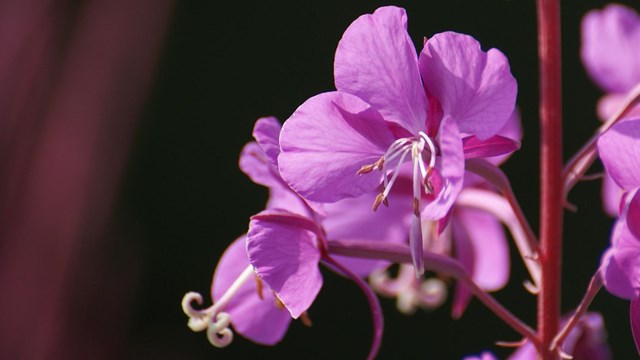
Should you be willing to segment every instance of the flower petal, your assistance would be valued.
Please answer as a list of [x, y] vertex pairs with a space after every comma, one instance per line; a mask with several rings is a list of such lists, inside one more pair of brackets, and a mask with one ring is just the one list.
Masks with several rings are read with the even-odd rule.
[[612, 245], [605, 253], [601, 262], [601, 270], [603, 274], [603, 282], [608, 291], [617, 296], [627, 299], [637, 299], [640, 294], [640, 240], [634, 237], [628, 228], [623, 217], [616, 222], [612, 236]]
[[245, 145], [242, 150], [240, 155], [239, 164], [240, 169], [255, 183], [269, 187], [278, 182], [278, 176], [272, 172], [272, 166], [270, 161], [260, 146], [254, 142], [250, 142]]
[[257, 120], [254, 126], [253, 135], [257, 142], [264, 152], [267, 158], [271, 161], [274, 166], [277, 166], [277, 158], [280, 152], [279, 139], [279, 135], [281, 128], [279, 121], [274, 117], [265, 117]]
[[630, 119], [618, 123], [601, 136], [598, 142], [598, 146], [600, 157], [603, 162], [606, 169], [616, 183], [626, 190], [640, 186], [640, 153], [640, 119]]
[[[371, 208], [377, 194], [373, 193], [363, 195], [357, 198], [347, 199], [334, 203], [325, 205], [327, 216], [322, 223], [329, 239], [376, 241], [390, 243], [405, 243], [408, 236], [408, 225], [411, 212], [411, 202], [403, 196], [395, 196], [392, 191], [389, 197], [390, 208], [382, 206], [373, 212]], [[355, 274], [361, 276], [367, 276], [371, 271], [386, 267], [389, 263], [384, 261], [360, 259], [333, 255], [333, 257]]]
[[602, 195], [603, 206], [605, 213], [614, 218], [618, 217], [620, 213], [621, 202], [623, 191], [606, 171], [603, 176], [602, 183]]
[[[274, 345], [282, 339], [288, 328], [291, 318], [289, 313], [275, 304], [275, 298], [270, 288], [265, 284], [262, 290], [262, 300], [258, 293], [256, 283], [253, 279], [248, 281], [241, 287], [236, 295], [223, 310], [230, 315], [232, 324], [236, 332], [256, 343], [267, 345]], [[218, 300], [250, 263], [246, 251], [246, 236], [243, 235], [232, 243], [223, 254], [216, 268], [211, 289], [214, 301]]]
[[640, 57], [638, 57], [638, 44], [640, 44], [640, 16], [631, 8], [617, 4], [611, 4], [600, 10], [593, 10], [584, 17], [581, 26], [582, 37], [581, 56], [582, 60], [588, 72], [595, 82], [607, 92], [624, 93], [628, 91], [640, 81]]
[[[503, 288], [509, 279], [510, 263], [508, 245], [502, 225], [494, 216], [484, 211], [458, 206], [453, 209], [452, 232], [456, 255], [476, 284], [485, 291], [495, 291]], [[469, 292], [463, 284], [457, 283], [453, 311], [455, 316], [460, 317], [472, 295]]]
[[[509, 250], [507, 241], [504, 230], [500, 222], [492, 215], [486, 212], [474, 209], [460, 207], [456, 207], [454, 217], [457, 221], [464, 229], [469, 240], [469, 244], [474, 248], [475, 257], [473, 269], [471, 273], [473, 279], [483, 290], [490, 291], [495, 291], [500, 289], [505, 286], [509, 278], [510, 266]], [[454, 234], [454, 243], [457, 239]]]
[[269, 187], [269, 198], [266, 207], [269, 209], [277, 208], [286, 210], [304, 216], [311, 216], [309, 207], [310, 206], [320, 211], [319, 206], [310, 202], [309, 206], [281, 179], [275, 164], [267, 156], [260, 145], [254, 142], [250, 142], [244, 147], [241, 153], [239, 164], [241, 170], [251, 178], [255, 183]]
[[431, 220], [438, 220], [446, 216], [456, 200], [458, 194], [462, 188], [464, 177], [464, 157], [462, 143], [456, 122], [450, 116], [445, 116], [441, 123], [437, 141], [440, 151], [440, 155], [436, 164], [436, 169], [431, 176], [436, 180], [433, 184], [436, 196], [431, 198], [425, 207], [422, 212], [426, 219]]
[[450, 115], [456, 120], [461, 131], [475, 135], [481, 139], [486, 139], [496, 134], [507, 122], [514, 111], [518, 84], [511, 74], [507, 58], [498, 49], [491, 49], [487, 52], [482, 51], [479, 43], [470, 36], [453, 32], [443, 32], [435, 35], [427, 41], [419, 59], [420, 70], [427, 92], [439, 100], [445, 115]]
[[635, 193], [629, 202], [626, 209], [626, 218], [625, 220], [630, 231], [633, 236], [640, 242], [640, 189], [635, 191]]
[[466, 159], [481, 157], [491, 157], [505, 155], [520, 149], [520, 142], [499, 135], [495, 135], [488, 139], [484, 140], [479, 140], [476, 136], [472, 135], [462, 139], [463, 143], [464, 154]]
[[320, 256], [315, 232], [319, 231], [313, 222], [303, 217], [289, 213], [268, 210], [252, 217], [247, 236], [247, 250], [250, 261], [259, 277], [274, 290], [277, 296], [289, 311], [292, 317], [297, 318], [310, 307], [317, 295], [322, 285], [322, 277], [318, 267]]
[[407, 19], [404, 9], [389, 6], [377, 9], [374, 13], [361, 16], [348, 27], [338, 45], [336, 52], [334, 66], [335, 85], [338, 90], [356, 95], [377, 109], [389, 121], [397, 123], [415, 135], [425, 127], [427, 103], [418, 68], [416, 51], [406, 29]]
[[395, 139], [381, 115], [358, 97], [340, 92], [329, 92], [312, 97], [299, 107], [296, 111], [285, 123], [281, 132], [280, 143], [282, 152], [278, 160], [281, 175], [290, 186], [302, 196], [312, 201], [333, 202], [349, 197], [355, 197], [375, 189], [380, 183], [381, 177], [378, 172], [357, 176], [357, 172], [363, 165], [372, 164], [380, 158]]

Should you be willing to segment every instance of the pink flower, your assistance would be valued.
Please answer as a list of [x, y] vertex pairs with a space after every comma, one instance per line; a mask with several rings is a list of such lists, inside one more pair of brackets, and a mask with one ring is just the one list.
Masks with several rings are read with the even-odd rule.
[[640, 313], [637, 309], [640, 305], [640, 159], [638, 155], [640, 151], [640, 119], [630, 119], [618, 123], [599, 138], [598, 145], [599, 153], [607, 171], [615, 182], [624, 192], [620, 206], [620, 215], [614, 227], [611, 238], [611, 245], [602, 257], [600, 270], [602, 274], [604, 286], [614, 295], [631, 300], [631, 314], [632, 328], [636, 345], [640, 345]]
[[[598, 86], [608, 93], [599, 100], [597, 111], [600, 119], [605, 120], [614, 115], [620, 108], [628, 92], [633, 89], [635, 85], [640, 84], [640, 59], [637, 55], [640, 50], [640, 17], [637, 12], [630, 8], [619, 4], [609, 4], [601, 10], [592, 10], [582, 19], [582, 41], [581, 54], [582, 60], [588, 73]], [[617, 217], [619, 213], [619, 205], [622, 192], [609, 175], [605, 174], [603, 181], [602, 195], [605, 212], [613, 217]], [[629, 116], [640, 115], [640, 106], [630, 112]]]
[[414, 266], [418, 274], [423, 273], [421, 215], [430, 220], [440, 220], [447, 216], [463, 184], [465, 148], [469, 149], [468, 156], [494, 156], [515, 150], [518, 146], [508, 139], [493, 136], [502, 128], [513, 112], [516, 94], [516, 83], [510, 73], [507, 59], [497, 50], [482, 51], [478, 42], [469, 36], [450, 32], [438, 34], [427, 40], [419, 58], [407, 33], [405, 10], [394, 7], [383, 7], [354, 21], [345, 32], [336, 50], [334, 72], [337, 91], [320, 94], [304, 102], [284, 124], [280, 140], [282, 152], [279, 158], [280, 172], [287, 183], [305, 199], [322, 202], [333, 202], [346, 198], [359, 196], [382, 188], [374, 203], [375, 210], [381, 202], [385, 205], [404, 162], [409, 161], [412, 183], [410, 244]]
[[[275, 118], [263, 118], [256, 122], [254, 133], [257, 143], [249, 143], [242, 152], [240, 166], [254, 181], [269, 187], [270, 195], [266, 210], [251, 218], [247, 241], [248, 256], [259, 277], [270, 286], [295, 319], [309, 308], [322, 286], [322, 279], [318, 267], [327, 238], [369, 240], [401, 243], [407, 236], [405, 216], [410, 211], [383, 211], [373, 214], [369, 209], [374, 197], [370, 194], [329, 204], [318, 205], [304, 200], [289, 188], [279, 175], [277, 166], [279, 149], [278, 142], [279, 124]], [[335, 255], [335, 259], [357, 275], [366, 276], [373, 270], [388, 265], [382, 261], [346, 258]]]
[[[564, 342], [563, 352], [570, 355], [575, 359], [588, 360], [610, 360], [612, 356], [607, 340], [607, 335], [603, 317], [600, 313], [591, 312], [584, 315], [576, 326], [572, 329]], [[512, 360], [534, 360], [538, 358], [537, 352], [531, 342], [527, 342], [522, 346], [507, 359]]]
[[[216, 269], [212, 286], [212, 298], [216, 301], [209, 309], [195, 310], [190, 306], [193, 301], [202, 302], [202, 296], [194, 293], [187, 294], [183, 301], [184, 312], [190, 317], [189, 326], [195, 331], [207, 330], [209, 341], [216, 346], [226, 346], [231, 340], [230, 324], [241, 335], [259, 344], [272, 345], [280, 341], [286, 332], [292, 318], [303, 316], [315, 299], [322, 286], [322, 278], [318, 264], [325, 259], [327, 238], [383, 241], [401, 243], [407, 238], [407, 221], [403, 219], [409, 211], [392, 212], [388, 210], [372, 214], [370, 210], [373, 194], [323, 205], [306, 201], [293, 192], [279, 175], [277, 164], [279, 151], [278, 138], [281, 126], [275, 118], [260, 118], [256, 123], [253, 134], [256, 140], [243, 148], [239, 163], [240, 167], [254, 182], [267, 186], [270, 194], [266, 210], [251, 218], [248, 234], [242, 236], [232, 243], [223, 255]], [[372, 270], [387, 266], [388, 262], [332, 256], [330, 260], [342, 268], [341, 273], [349, 272], [356, 276], [367, 276]], [[373, 353], [379, 345], [378, 338], [374, 343]]]

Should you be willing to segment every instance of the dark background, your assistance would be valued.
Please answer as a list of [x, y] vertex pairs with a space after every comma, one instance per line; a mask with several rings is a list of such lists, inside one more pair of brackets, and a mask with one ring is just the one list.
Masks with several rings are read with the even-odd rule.
[[[324, 288], [309, 312], [314, 323], [312, 329], [294, 321], [283, 341], [275, 347], [256, 346], [238, 336], [228, 348], [218, 350], [210, 345], [203, 334], [190, 332], [179, 302], [186, 291], [201, 291], [207, 302], [213, 270], [225, 246], [246, 230], [249, 217], [262, 209], [266, 200], [266, 190], [254, 184], [238, 169], [237, 160], [241, 147], [250, 140], [255, 119], [271, 114], [283, 121], [306, 99], [320, 92], [333, 90], [332, 64], [335, 48], [345, 28], [359, 16], [387, 3], [372, 1], [294, 3], [179, 1], [176, 7], [152, 93], [142, 120], [113, 221], [113, 239], [106, 252], [118, 269], [115, 273], [131, 282], [130, 323], [122, 324], [122, 331], [129, 333], [123, 348], [123, 358], [195, 359], [226, 358], [365, 358], [372, 335], [367, 304], [355, 285], [326, 271]], [[471, 34], [487, 49], [494, 46], [506, 54], [519, 85], [518, 102], [525, 134], [521, 149], [503, 166], [532, 225], [537, 229], [539, 184], [537, 103], [538, 99], [535, 2], [531, 1], [477, 0], [395, 2], [407, 10], [410, 34], [420, 50], [423, 36], [449, 30]], [[411, 317], [398, 314], [391, 299], [382, 299], [386, 327], [379, 358], [394, 359], [415, 356], [433, 359], [457, 359], [489, 348], [503, 358], [512, 351], [494, 346], [495, 341], [517, 341], [520, 337], [475, 300], [460, 321], [450, 320], [450, 303], [435, 311], [419, 311]], [[563, 313], [577, 305], [607, 243], [611, 222], [601, 210], [598, 181], [580, 183], [569, 197], [580, 211], [566, 214], [563, 274]], [[579, 59], [579, 20], [589, 9], [603, 6], [605, 1], [568, 1], [563, 3], [563, 74], [565, 159], [572, 155], [596, 129], [595, 104], [601, 93], [586, 76]], [[602, 291], [591, 308], [604, 314], [615, 359], [637, 357], [628, 325], [628, 304]], [[495, 296], [529, 324], [535, 325], [535, 299], [520, 286], [527, 274], [515, 256], [511, 284]]]

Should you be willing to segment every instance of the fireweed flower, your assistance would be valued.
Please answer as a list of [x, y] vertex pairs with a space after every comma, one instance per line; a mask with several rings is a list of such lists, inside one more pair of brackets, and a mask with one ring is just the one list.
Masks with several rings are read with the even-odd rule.
[[227, 326], [232, 325], [237, 333], [254, 342], [265, 345], [273, 345], [280, 341], [286, 332], [291, 321], [291, 317], [267, 285], [262, 283], [256, 276], [249, 262], [246, 252], [246, 234], [234, 241], [223, 254], [216, 268], [212, 284], [211, 293], [214, 305], [204, 310], [197, 310], [192, 307], [192, 301], [202, 305], [203, 297], [196, 293], [188, 293], [183, 300], [183, 310], [190, 317], [189, 326], [193, 331], [202, 331], [207, 330], [207, 337], [214, 346], [223, 347], [231, 342], [233, 334]]
[[[575, 359], [586, 360], [610, 360], [612, 357], [610, 349], [607, 342], [607, 334], [603, 318], [601, 314], [593, 312], [588, 312], [581, 318], [579, 322], [569, 333], [564, 343], [563, 352], [570, 355]], [[507, 359], [512, 360], [534, 360], [538, 358], [535, 348], [530, 342], [527, 342], [515, 352]]]
[[[500, 289], [508, 282], [510, 266], [508, 244], [501, 224], [494, 214], [466, 206], [455, 205], [452, 212], [450, 226], [438, 236], [435, 222], [423, 221], [423, 241], [424, 251], [447, 256], [455, 256], [479, 287], [486, 291], [495, 291]], [[386, 270], [375, 271], [370, 277], [370, 282], [376, 291], [388, 297], [397, 297], [397, 309], [403, 313], [409, 314], [414, 312], [418, 307], [430, 309], [438, 307], [444, 303], [447, 297], [447, 278], [431, 277], [423, 280], [415, 277], [413, 269], [407, 265], [400, 265], [398, 276], [392, 279]], [[452, 315], [457, 318], [461, 316], [473, 296], [464, 285], [456, 283]]]
[[599, 155], [606, 169], [613, 179], [624, 191], [620, 207], [620, 216], [615, 223], [611, 238], [611, 245], [602, 257], [600, 270], [604, 285], [608, 291], [617, 296], [631, 301], [631, 320], [636, 346], [640, 345], [640, 289], [640, 159], [638, 155], [640, 151], [640, 119], [635, 118], [623, 121], [616, 124], [607, 132], [601, 136], [598, 142]]
[[374, 211], [381, 203], [386, 205], [404, 163], [410, 162], [412, 196], [410, 202], [412, 213], [409, 241], [416, 274], [423, 274], [422, 218], [444, 222], [463, 184], [464, 164], [463, 137], [481, 153], [496, 152], [504, 145], [513, 151], [512, 143], [494, 136], [503, 126], [513, 112], [516, 94], [516, 82], [510, 73], [507, 58], [495, 48], [483, 53], [478, 42], [470, 36], [449, 32], [437, 34], [425, 41], [423, 50], [418, 57], [406, 30], [406, 14], [402, 8], [383, 7], [370, 14], [361, 16], [348, 27], [338, 45], [334, 63], [335, 91], [314, 96], [301, 105], [284, 124], [280, 139], [279, 169], [286, 182], [301, 196], [312, 201], [332, 202], [381, 189], [373, 204]]
[[[285, 184], [279, 175], [277, 165], [279, 148], [277, 135], [281, 125], [273, 118], [258, 120], [254, 132], [258, 145], [248, 144], [241, 157], [241, 167], [255, 181], [269, 187], [271, 196], [266, 210], [251, 218], [247, 242], [247, 249], [250, 260], [260, 278], [273, 289], [276, 295], [295, 319], [308, 309], [323, 285], [318, 265], [324, 254], [327, 238], [382, 241], [401, 243], [408, 236], [405, 215], [409, 211], [384, 211], [374, 214], [370, 213], [370, 205], [373, 200], [372, 194], [320, 206], [303, 200]], [[345, 268], [359, 276], [365, 276], [375, 269], [387, 266], [387, 262], [334, 256]]]
[[[599, 100], [597, 111], [599, 118], [604, 121], [615, 114], [622, 104], [627, 93], [640, 83], [640, 59], [637, 55], [640, 50], [640, 17], [636, 11], [623, 5], [617, 4], [609, 4], [601, 10], [592, 10], [582, 19], [581, 30], [582, 36], [581, 57], [587, 72], [594, 81], [607, 94]], [[619, 204], [622, 191], [615, 183], [607, 173], [603, 179], [602, 199], [606, 213], [616, 218], [619, 214]], [[627, 115], [631, 116], [640, 114], [640, 107], [636, 107]]]
[[[508, 246], [500, 220], [514, 219], [513, 211], [504, 198], [491, 191], [485, 180], [474, 174], [466, 172], [465, 177], [465, 185], [461, 193], [467, 204], [459, 204], [458, 199], [452, 209], [450, 227], [439, 231], [437, 222], [423, 219], [423, 251], [456, 257], [479, 287], [486, 291], [497, 291], [505, 285], [509, 278], [510, 264]], [[418, 307], [430, 309], [437, 308], [447, 300], [448, 279], [437, 276], [424, 279], [417, 279], [410, 265], [400, 264], [397, 277], [392, 278], [387, 270], [382, 269], [375, 272], [369, 277], [372, 287], [379, 293], [388, 297], [395, 297], [398, 310], [403, 313], [410, 314], [416, 311]], [[497, 134], [518, 144], [523, 137], [519, 113], [515, 110], [509, 120]], [[456, 284], [455, 289], [452, 315], [457, 318], [462, 315], [472, 296], [465, 286]], [[395, 193], [406, 198], [397, 200], [406, 202], [411, 196], [411, 172], [403, 171], [397, 180]], [[495, 165], [500, 165], [509, 158], [509, 154], [485, 158]], [[464, 146], [465, 158], [476, 150], [471, 146]], [[470, 203], [483, 204], [482, 208], [469, 206]]]
[[[372, 194], [357, 199], [346, 199], [333, 204], [320, 205], [303, 200], [285, 184], [278, 172], [277, 161], [279, 152], [278, 137], [281, 126], [275, 118], [262, 118], [257, 121], [253, 132], [256, 142], [249, 143], [243, 149], [239, 160], [240, 167], [254, 182], [268, 187], [270, 194], [266, 210], [251, 218], [249, 232], [232, 243], [223, 255], [216, 269], [212, 286], [212, 297], [215, 301], [214, 305], [204, 310], [193, 309], [192, 302], [202, 303], [202, 297], [195, 293], [188, 293], [183, 300], [183, 309], [190, 318], [189, 327], [195, 331], [207, 330], [209, 341], [216, 346], [226, 346], [231, 340], [232, 334], [228, 326], [232, 325], [238, 333], [259, 344], [273, 345], [282, 339], [292, 318], [301, 317], [304, 323], [309, 322], [306, 312], [322, 287], [322, 279], [318, 266], [323, 257], [327, 235], [337, 238], [396, 242], [400, 243], [408, 236], [403, 212], [382, 211], [375, 215], [370, 213], [370, 204], [373, 199]], [[366, 276], [373, 270], [388, 265], [383, 261], [345, 258], [334, 255], [335, 261], [356, 276]]]

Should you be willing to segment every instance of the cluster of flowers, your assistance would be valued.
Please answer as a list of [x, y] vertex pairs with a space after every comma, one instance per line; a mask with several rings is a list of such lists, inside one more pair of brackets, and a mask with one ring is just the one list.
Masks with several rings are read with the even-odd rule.
[[[453, 302], [453, 316], [461, 316], [472, 296], [501, 289], [508, 280], [510, 269], [508, 246], [502, 223], [508, 228], [531, 275], [529, 286], [534, 292], [540, 277], [534, 238], [498, 165], [521, 145], [520, 119], [515, 108], [517, 85], [505, 56], [498, 50], [483, 51], [478, 41], [467, 35], [447, 31], [425, 39], [418, 55], [408, 34], [405, 10], [395, 7], [383, 7], [354, 21], [344, 33], [335, 53], [334, 71], [336, 91], [319, 94], [305, 101], [282, 125], [273, 117], [258, 119], [253, 134], [255, 141], [243, 147], [239, 167], [255, 182], [269, 188], [267, 208], [251, 218], [248, 233], [233, 241], [216, 267], [211, 293], [215, 304], [203, 310], [193, 308], [193, 302], [203, 303], [202, 295], [189, 292], [182, 301], [192, 331], [206, 331], [211, 344], [225, 347], [232, 339], [231, 324], [240, 335], [260, 344], [273, 345], [282, 339], [292, 319], [310, 321], [306, 313], [323, 285], [319, 263], [355, 281], [368, 298], [374, 320], [374, 342], [369, 356], [374, 357], [380, 343], [381, 329], [380, 310], [373, 290], [382, 295], [396, 297], [399, 310], [410, 314], [419, 307], [435, 308], [446, 300], [449, 275], [457, 279]], [[634, 111], [625, 111], [625, 116], [599, 138], [598, 149], [611, 180], [606, 181], [610, 202], [609, 211], [617, 216], [611, 247], [604, 255], [598, 277], [612, 294], [632, 300], [632, 316], [636, 313], [635, 331], [640, 328], [640, 167], [640, 117], [633, 118]], [[640, 80], [640, 59], [634, 56], [640, 44], [640, 19], [631, 9], [612, 5], [600, 12], [591, 12], [584, 20], [583, 59], [594, 79], [611, 93], [600, 103], [599, 113], [607, 119], [626, 102], [625, 97]], [[563, 339], [565, 352], [599, 354], [599, 359], [609, 358], [601, 316], [590, 313], [576, 320]], [[516, 359], [535, 358], [535, 348], [528, 342], [512, 356]], [[386, 270], [391, 263], [401, 263], [397, 278], [392, 278]], [[425, 268], [437, 274], [426, 279]]]

